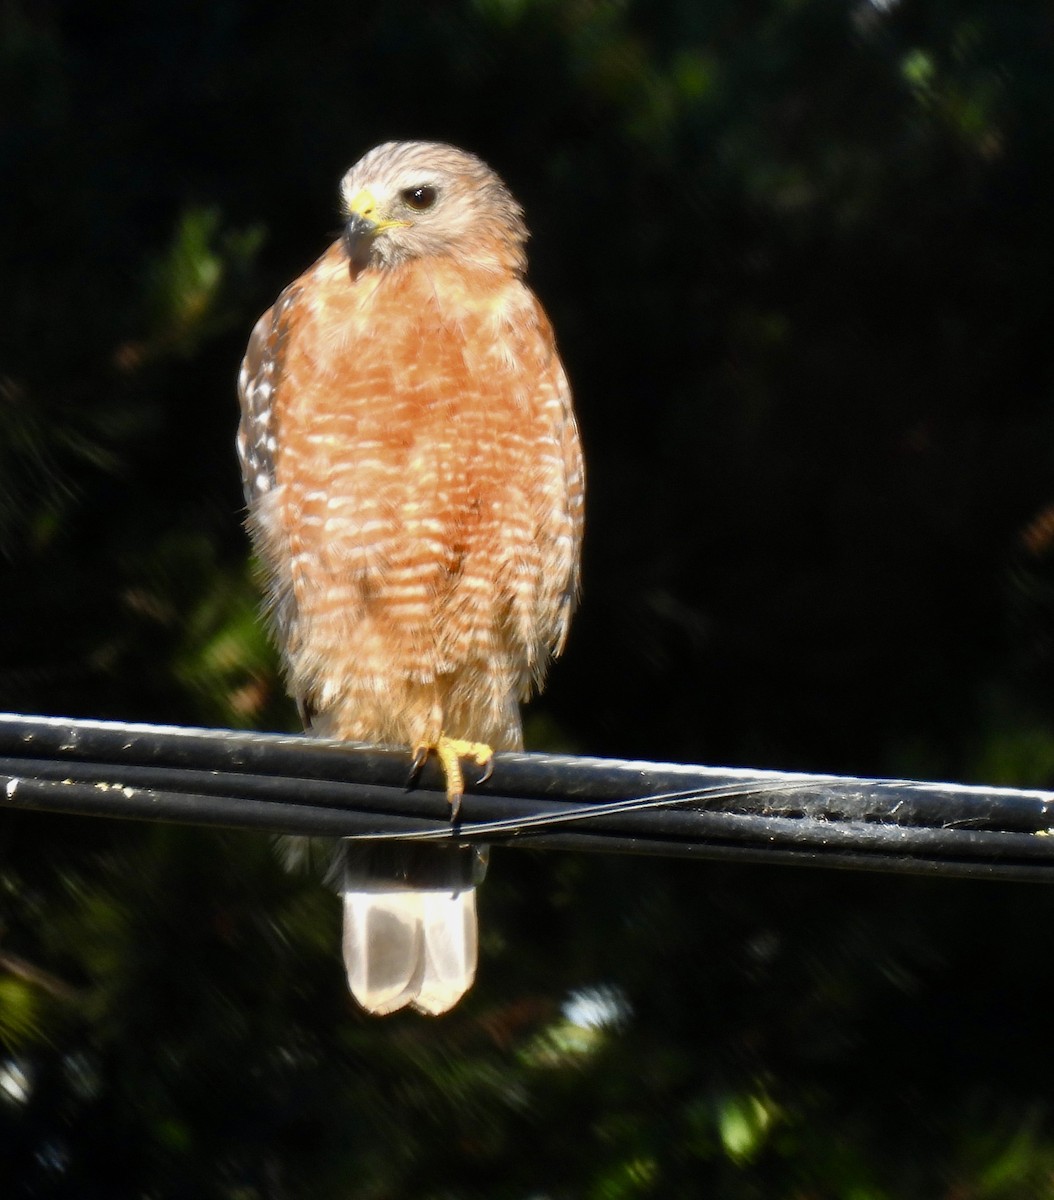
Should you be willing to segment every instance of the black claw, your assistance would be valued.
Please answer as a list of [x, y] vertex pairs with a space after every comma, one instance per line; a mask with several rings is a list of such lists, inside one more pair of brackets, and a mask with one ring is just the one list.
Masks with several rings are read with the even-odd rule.
[[450, 822], [452, 826], [458, 824], [461, 807], [462, 797], [460, 793], [450, 797]]
[[414, 752], [406, 784], [406, 790], [412, 790], [417, 782], [421, 771], [427, 758], [428, 750], [423, 747], [419, 747]]
[[482, 784], [486, 782], [492, 777], [494, 769], [494, 762], [492, 757], [485, 762], [484, 770], [477, 783]]

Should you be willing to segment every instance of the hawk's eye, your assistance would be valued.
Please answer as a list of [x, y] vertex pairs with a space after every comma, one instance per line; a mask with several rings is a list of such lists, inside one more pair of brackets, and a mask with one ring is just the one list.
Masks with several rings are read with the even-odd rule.
[[437, 198], [437, 192], [435, 188], [430, 186], [420, 186], [402, 190], [400, 194], [403, 201], [412, 209], [419, 212], [427, 210], [433, 206]]

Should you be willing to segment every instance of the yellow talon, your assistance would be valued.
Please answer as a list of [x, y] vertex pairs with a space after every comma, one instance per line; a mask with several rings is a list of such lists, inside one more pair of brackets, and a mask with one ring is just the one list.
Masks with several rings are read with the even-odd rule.
[[464, 788], [464, 778], [461, 759], [470, 759], [485, 769], [478, 782], [484, 782], [493, 772], [493, 749], [487, 744], [450, 738], [442, 734], [436, 744], [416, 746], [414, 750], [414, 766], [419, 767], [430, 750], [435, 752], [444, 774], [447, 796], [451, 809], [451, 822], [457, 822]]

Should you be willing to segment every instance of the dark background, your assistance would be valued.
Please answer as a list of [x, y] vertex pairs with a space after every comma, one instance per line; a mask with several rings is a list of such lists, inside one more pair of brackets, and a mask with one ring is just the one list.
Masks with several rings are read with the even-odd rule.
[[[565, 657], [527, 719], [532, 747], [657, 759], [1054, 787], [1054, 312], [1054, 15], [1046, 2], [983, 0], [462, 0], [453, 3], [37, 3], [0, 4], [0, 704], [12, 711], [279, 729], [296, 727], [258, 622], [233, 449], [236, 367], [253, 321], [338, 229], [337, 179], [371, 145], [390, 138], [442, 138], [478, 152], [504, 176], [529, 213], [532, 282], [551, 313], [575, 389], [590, 474], [584, 598]], [[199, 1200], [717, 1197], [744, 1200], [997, 1200], [1054, 1195], [1053, 893], [1042, 887], [501, 851], [482, 892], [483, 956], [477, 988], [449, 1018], [364, 1018], [347, 997], [338, 960], [337, 904], [314, 874], [287, 873], [266, 837], [8, 813], [0, 819], [0, 1184], [4, 1196]]]

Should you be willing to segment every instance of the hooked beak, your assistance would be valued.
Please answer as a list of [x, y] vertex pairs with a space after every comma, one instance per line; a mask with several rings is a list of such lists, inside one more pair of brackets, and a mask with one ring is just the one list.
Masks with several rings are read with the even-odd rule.
[[377, 236], [390, 229], [409, 226], [410, 221], [385, 219], [379, 214], [376, 198], [368, 189], [361, 189], [348, 204], [348, 216], [343, 233], [344, 246], [352, 263], [359, 270], [367, 265], [373, 243]]

